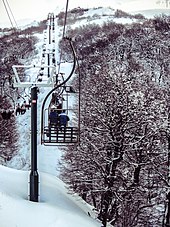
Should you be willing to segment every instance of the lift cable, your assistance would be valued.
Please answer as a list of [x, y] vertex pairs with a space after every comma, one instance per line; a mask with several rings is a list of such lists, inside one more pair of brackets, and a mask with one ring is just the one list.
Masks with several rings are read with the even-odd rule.
[[13, 109], [15, 109], [16, 105], [15, 106], [15, 102], [12, 96], [6, 93], [5, 94], [6, 96], [11, 99], [11, 100], [13, 104]]
[[15, 26], [18, 30], [18, 26], [12, 11], [10, 6], [8, 2], [8, 0], [6, 0], [6, 2], [10, 11], [11, 14], [14, 22], [15, 22]]
[[68, 11], [68, 4], [69, 0], [67, 0], [66, 5], [65, 15], [64, 24], [63, 33], [62, 38], [66, 37], [65, 36], [66, 28], [67, 17]]
[[[6, 11], [11, 24], [13, 29], [15, 29], [16, 26], [17, 30], [18, 28], [18, 27], [15, 19], [10, 6], [7, 0], [6, 1], [5, 3], [5, 0], [2, 0]], [[15, 27], [14, 24], [13, 23], [14, 22], [15, 24]], [[12, 21], [13, 18], [13, 21], [13, 22]], [[11, 16], [10, 15], [11, 13]], [[12, 18], [11, 17], [12, 16]]]
[[77, 56], [76, 59], [77, 65], [79, 77], [79, 106], [78, 104], [79, 108], [78, 111], [79, 111], [78, 115], [79, 113], [79, 118], [78, 127], [80, 131], [80, 120], [81, 122], [80, 118], [81, 114], [80, 113], [81, 109], [80, 109], [81, 95], [81, 72], [79, 62]]
[[13, 24], [9, 13], [5, 2], [6, 1], [2, 0], [6, 11], [11, 24], [13, 29], [14, 29], [14, 25]]
[[[64, 39], [66, 31], [66, 26], [67, 18], [68, 10], [68, 6], [69, 0], [67, 0], [66, 5], [65, 14], [64, 25], [63, 30], [62, 41]], [[59, 61], [58, 74], [60, 73], [60, 66], [63, 52], [61, 48], [61, 51]]]

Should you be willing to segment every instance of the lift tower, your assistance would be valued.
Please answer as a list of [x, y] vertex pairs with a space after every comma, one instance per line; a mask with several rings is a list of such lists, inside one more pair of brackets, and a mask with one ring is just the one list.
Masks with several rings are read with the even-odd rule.
[[[37, 169], [37, 93], [39, 88], [45, 87], [49, 87], [51, 89], [44, 99], [42, 104], [41, 125], [41, 144], [48, 145], [71, 144], [76, 144], [79, 140], [79, 132], [80, 118], [77, 119], [76, 113], [70, 106], [69, 98], [73, 94], [78, 94], [79, 100], [80, 100], [79, 94], [80, 95], [79, 88], [77, 93], [70, 85], [69, 87], [67, 83], [70, 79], [75, 69], [76, 63], [76, 56], [74, 48], [71, 39], [65, 37], [64, 40], [68, 40], [73, 54], [73, 62], [72, 69], [69, 75], [64, 77], [62, 75], [59, 79], [59, 74], [56, 73], [56, 67], [55, 48], [54, 43], [51, 43], [51, 38], [55, 36], [54, 15], [50, 13], [48, 20], [49, 26], [47, 27], [47, 31], [49, 35], [48, 38], [45, 35], [44, 40], [45, 41], [42, 56], [42, 60], [41, 65], [15, 65], [12, 67], [14, 72], [13, 78], [13, 87], [18, 88], [31, 89], [31, 161], [30, 184], [30, 190], [29, 195], [30, 201], [38, 202], [39, 193], [39, 175]], [[49, 123], [49, 110], [51, 110], [51, 104], [46, 108], [48, 98], [50, 97], [52, 102], [53, 95], [57, 98], [63, 97], [62, 98], [65, 102], [62, 106], [61, 111], [66, 110], [71, 116], [72, 121], [65, 127], [61, 131], [61, 124], [57, 122], [54, 129]], [[80, 105], [78, 105], [78, 117], [80, 114]], [[28, 75], [28, 72], [31, 72], [32, 76], [27, 79]], [[49, 59], [51, 55], [53, 58]], [[53, 29], [50, 29], [52, 25]], [[56, 111], [60, 111], [57, 108]], [[59, 65], [62, 63], [60, 61]], [[44, 63], [47, 62], [47, 65]], [[74, 124], [77, 123], [77, 126]]]
[[54, 87], [55, 67], [53, 66], [43, 65], [43, 68], [51, 69], [51, 75], [46, 77], [48, 79], [43, 81], [39, 82], [37, 78], [31, 81], [24, 81], [25, 79], [24, 73], [22, 74], [17, 72], [19, 72], [24, 71], [29, 69], [30, 70], [36, 70], [34, 69], [40, 70], [42, 67], [42, 65], [38, 66], [34, 65], [30, 65], [26, 66], [22, 65], [15, 65], [12, 67], [14, 72], [13, 81], [13, 87], [16, 88], [22, 88], [26, 89], [26, 88], [30, 89], [31, 87], [31, 165], [30, 178], [29, 197], [30, 201], [37, 202], [38, 202], [39, 193], [39, 176], [37, 168], [37, 92], [39, 87], [49, 87], [53, 88]]

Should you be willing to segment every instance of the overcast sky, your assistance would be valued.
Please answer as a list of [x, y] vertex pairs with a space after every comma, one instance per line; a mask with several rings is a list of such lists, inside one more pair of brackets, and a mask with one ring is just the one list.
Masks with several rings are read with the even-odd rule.
[[[67, 0], [7, 0], [10, 6], [14, 16], [16, 20], [25, 19], [45, 19], [47, 16], [49, 12], [53, 12], [57, 7], [65, 9]], [[91, 7], [106, 6], [110, 6], [115, 9], [119, 8], [120, 9], [127, 11], [133, 11], [141, 9], [141, 10], [149, 8], [155, 8], [159, 6], [155, 4], [156, 0], [69, 0], [69, 8], [74, 8], [79, 6], [83, 8]], [[6, 3], [6, 0], [0, 0], [0, 24], [1, 26], [4, 22], [5, 24], [10, 21], [9, 20], [7, 16], [3, 2], [5, 1]]]

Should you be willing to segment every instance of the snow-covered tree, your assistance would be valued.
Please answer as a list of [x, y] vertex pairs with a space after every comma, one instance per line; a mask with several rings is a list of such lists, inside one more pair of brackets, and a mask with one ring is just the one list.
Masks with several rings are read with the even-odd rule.
[[143, 225], [160, 226], [164, 217], [164, 206], [166, 198], [166, 193], [168, 196], [168, 138], [167, 134], [169, 109], [168, 104], [169, 97], [168, 93], [169, 87], [168, 45], [167, 33], [161, 33], [154, 28], [152, 20], [146, 27], [142, 24], [134, 24], [128, 27], [119, 24], [109, 23], [98, 29], [98, 25], [88, 36], [88, 28], [84, 27], [71, 32], [72, 36], [76, 34], [76, 45], [79, 50], [78, 55], [80, 60], [81, 80], [81, 133], [80, 137], [81, 141], [78, 146], [68, 150], [64, 156], [63, 169], [63, 177], [70, 183], [72, 188], [77, 192], [86, 200], [94, 205], [99, 212], [99, 216], [104, 226], [109, 223], [115, 226], [139, 226]]
[[169, 0], [158, 0], [156, 3], [160, 5], [163, 5], [161, 4], [165, 5], [166, 8], [169, 8], [170, 2]]

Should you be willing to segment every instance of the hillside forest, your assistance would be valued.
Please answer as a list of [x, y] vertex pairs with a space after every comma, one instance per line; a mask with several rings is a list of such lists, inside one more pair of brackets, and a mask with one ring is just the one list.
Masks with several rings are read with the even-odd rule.
[[[23, 88], [13, 89], [12, 82], [12, 77], [14, 73], [12, 69], [12, 65], [17, 65], [30, 64], [32, 57], [36, 54], [34, 45], [38, 41], [35, 35], [37, 32], [41, 33], [45, 29], [45, 25], [44, 21], [40, 22], [38, 27], [30, 27], [23, 30], [19, 30], [19, 31], [11, 29], [0, 29], [0, 32], [4, 31], [4, 36], [3, 34], [0, 38], [0, 90], [0, 135], [0, 162], [4, 164], [17, 154], [18, 146], [18, 137], [19, 137], [17, 128], [16, 119], [16, 115], [14, 111], [16, 107], [17, 103], [24, 102], [25, 98], [25, 93]], [[3, 113], [6, 115], [10, 114], [9, 118], [4, 120]]]
[[[170, 222], [170, 171], [170, 133], [169, 129], [170, 119], [169, 111], [170, 107], [170, 66], [169, 62], [170, 50], [170, 17], [163, 15], [152, 19], [124, 25], [111, 22], [105, 23], [101, 26], [95, 24], [87, 25], [68, 31], [68, 36], [75, 40], [74, 44], [77, 51], [79, 66], [76, 72], [80, 76], [81, 84], [81, 110], [80, 119], [81, 123], [80, 136], [80, 143], [76, 146], [67, 149], [62, 158], [61, 168], [63, 180], [69, 184], [73, 191], [78, 193], [82, 198], [95, 207], [98, 212], [98, 216], [104, 227], [109, 223], [113, 226], [130, 227], [148, 226], [152, 227], [169, 226]], [[65, 53], [65, 59], [68, 60], [70, 55], [68, 47], [64, 45]]]

